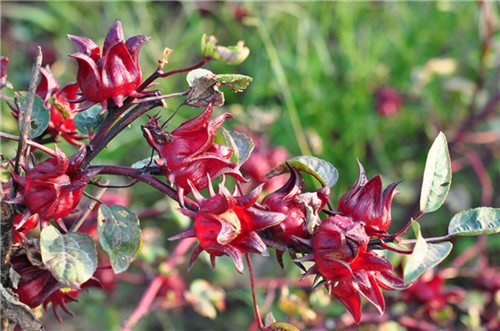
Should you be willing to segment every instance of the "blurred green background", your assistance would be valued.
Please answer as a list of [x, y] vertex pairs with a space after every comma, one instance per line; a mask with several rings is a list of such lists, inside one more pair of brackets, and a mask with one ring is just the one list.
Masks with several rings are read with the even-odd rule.
[[[112, 1], [100, 2], [18, 2], [1, 1], [2, 22], [1, 55], [9, 58], [8, 79], [17, 90], [27, 90], [36, 45], [42, 45], [45, 63], [49, 63], [61, 86], [75, 80], [76, 61], [66, 56], [77, 51], [65, 34], [89, 37], [101, 46], [111, 23], [118, 17], [122, 21], [126, 38], [141, 34], [153, 37], [141, 50], [140, 61], [145, 78], [156, 69], [164, 47], [174, 49], [165, 71], [189, 66], [200, 60], [200, 40], [203, 33], [216, 35], [221, 45], [234, 45], [242, 39], [252, 52], [243, 64], [233, 67], [211, 62], [204, 67], [216, 73], [240, 73], [254, 78], [246, 92], [235, 94], [225, 90], [226, 104], [219, 112], [228, 111], [236, 115], [228, 126], [250, 126], [266, 133], [275, 145], [286, 147], [292, 156], [310, 153], [331, 162], [338, 170], [341, 177], [331, 193], [333, 203], [352, 186], [358, 176], [357, 159], [363, 164], [369, 178], [381, 173], [385, 185], [404, 177], [394, 201], [392, 232], [396, 231], [417, 213], [421, 177], [428, 148], [441, 129], [450, 141], [470, 113], [472, 97], [476, 95], [474, 109], [479, 112], [499, 87], [498, 34], [492, 35], [490, 51], [482, 58], [481, 51], [486, 24], [478, 3], [449, 1], [421, 2], [213, 2]], [[138, 329], [242, 329], [250, 325], [253, 315], [245, 277], [237, 276], [230, 264], [221, 259], [220, 267], [213, 274], [206, 265], [196, 265], [187, 278], [202, 277], [219, 284], [230, 275], [236, 285], [227, 289], [230, 307], [214, 321], [202, 318], [187, 309], [182, 314], [155, 312], [139, 323]], [[126, 297], [132, 293], [141, 293], [137, 286], [125, 285], [123, 292], [117, 292], [110, 305], [104, 295], [81, 296], [83, 304], [71, 304], [77, 319], [66, 319], [62, 328], [84, 329], [89, 321], [106, 329], [114, 329], [131, 312], [140, 296]], [[448, 203], [438, 212], [425, 216], [421, 222], [425, 236], [444, 235], [450, 218], [457, 211], [481, 205], [481, 196], [484, 186], [466, 161], [460, 172], [455, 173]], [[129, 165], [150, 155], [139, 128], [147, 119], [141, 119], [114, 140], [93, 164], [110, 163]], [[461, 160], [469, 149], [476, 150], [486, 168], [491, 185], [491, 205], [499, 207], [499, 143], [478, 145], [461, 144], [452, 152], [452, 160]], [[400, 92], [403, 105], [396, 115], [387, 117], [378, 112], [375, 100], [376, 91], [383, 87], [390, 87]], [[134, 210], [165, 203], [165, 199], [155, 190], [140, 184], [129, 192]], [[159, 81], [165, 94], [188, 89], [184, 73]], [[16, 123], [2, 100], [2, 131], [17, 133]], [[473, 127], [475, 131], [500, 130], [500, 122], [497, 114]], [[259, 265], [264, 276], [285, 277], [287, 272], [277, 271], [273, 259]], [[142, 226], [161, 226], [168, 236], [179, 231], [166, 221], [171, 216], [165, 215], [160, 223], [156, 219]], [[170, 129], [199, 111], [185, 107], [171, 125]], [[476, 94], [475, 89], [482, 60], [485, 83]], [[11, 157], [15, 144], [2, 141], [2, 153]], [[171, 113], [182, 100], [170, 100], [164, 113]], [[465, 240], [457, 243], [456, 255], [471, 242]], [[276, 317], [288, 318], [277, 308], [273, 308]], [[497, 3], [492, 3], [492, 15], [497, 16]], [[70, 151], [75, 147], [60, 144], [63, 150]], [[287, 276], [291, 279], [299, 274], [295, 270]]]

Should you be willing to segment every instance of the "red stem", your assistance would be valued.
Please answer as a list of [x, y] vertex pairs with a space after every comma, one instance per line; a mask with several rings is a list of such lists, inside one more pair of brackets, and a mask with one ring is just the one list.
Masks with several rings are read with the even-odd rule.
[[247, 263], [249, 270], [250, 283], [251, 285], [252, 296], [256, 318], [258, 325], [261, 330], [266, 330], [266, 327], [263, 325], [261, 316], [259, 310], [257, 301], [256, 294], [254, 279], [254, 275], [251, 260], [249, 253], [245, 253], [245, 255]]
[[174, 70], [164, 73], [159, 73], [159, 77], [163, 77], [162, 78], [170, 76], [176, 74], [191, 71], [197, 69], [201, 67], [211, 59], [212, 58], [206, 58], [204, 57], [201, 61], [194, 65], [189, 67], [180, 69]]
[[166, 279], [163, 275], [157, 275], [152, 281], [144, 293], [138, 305], [132, 314], [125, 323], [123, 328], [120, 330], [125, 331], [130, 331], [134, 325], [138, 322], [140, 318], [150, 311], [149, 309], [158, 292]]
[[[26, 143], [26, 144], [36, 148], [40, 150], [53, 157], [57, 157], [55, 151], [45, 146], [28, 139], [27, 138]], [[16, 141], [19, 141], [20, 138], [14, 135], [8, 134], [9, 133], [0, 132], [0, 137]]]
[[[104, 175], [103, 174], [124, 176], [136, 179], [141, 181], [149, 185], [166, 194], [171, 198], [178, 202], [179, 202], [177, 191], [173, 189], [161, 181], [156, 178], [146, 174], [141, 169], [129, 168], [131, 167], [117, 166], [106, 165], [104, 166], [91, 166], [87, 169], [101, 169], [99, 174]], [[195, 211], [199, 209], [198, 205], [194, 202], [186, 197], [184, 197], [185, 206], [190, 209]]]

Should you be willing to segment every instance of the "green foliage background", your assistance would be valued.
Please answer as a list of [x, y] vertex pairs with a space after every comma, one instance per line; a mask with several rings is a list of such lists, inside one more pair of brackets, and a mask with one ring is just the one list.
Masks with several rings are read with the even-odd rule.
[[[369, 178], [381, 172], [385, 184], [403, 178], [393, 211], [393, 232], [416, 214], [426, 153], [437, 133], [442, 129], [450, 140], [467, 116], [479, 65], [484, 21], [477, 3], [445, 1], [433, 2], [172, 2], [127, 1], [105, 2], [21, 2], [1, 1], [2, 31], [1, 55], [9, 57], [8, 79], [19, 90], [27, 90], [35, 44], [41, 45], [46, 60], [53, 60], [51, 67], [62, 86], [75, 80], [77, 62], [66, 55], [77, 51], [65, 35], [87, 36], [102, 45], [107, 29], [117, 17], [122, 21], [126, 38], [140, 34], [152, 36], [141, 53], [140, 62], [145, 76], [154, 71], [165, 46], [173, 49], [166, 70], [190, 66], [201, 59], [199, 45], [203, 33], [216, 35], [221, 45], [234, 45], [240, 39], [252, 50], [249, 58], [241, 65], [232, 67], [210, 62], [205, 68], [217, 73], [240, 73], [254, 78], [247, 91], [235, 95], [226, 90], [226, 110], [236, 114], [231, 126], [251, 125], [262, 129], [271, 136], [274, 144], [284, 146], [294, 155], [305, 154], [309, 145], [316, 156], [331, 162], [339, 171], [340, 179], [333, 191], [333, 203], [352, 186], [358, 175], [357, 158], [364, 165]], [[212, 273], [207, 266], [198, 264], [186, 276], [190, 278], [202, 278], [227, 286], [228, 276], [236, 286], [227, 292], [234, 295], [228, 309], [214, 321], [205, 320], [187, 309], [182, 315], [160, 312], [152, 314], [139, 324], [138, 329], [161, 327], [168, 329], [240, 329], [249, 326], [253, 315], [246, 277], [237, 276], [231, 265], [222, 259], [217, 271]], [[142, 287], [124, 284], [111, 301], [100, 295], [81, 296], [83, 304], [71, 306], [79, 317], [64, 324], [84, 329], [86, 320], [106, 329], [115, 329], [132, 310], [139, 297], [129, 293], [141, 293]], [[439, 212], [426, 216], [421, 223], [425, 236], [445, 234], [447, 224], [454, 212], [480, 205], [481, 187], [476, 174], [468, 166], [454, 176], [448, 204]], [[94, 163], [112, 163], [129, 165], [150, 155], [139, 128], [147, 119], [142, 119], [113, 141]], [[375, 109], [374, 92], [381, 86], [392, 86], [404, 95], [404, 105], [399, 114], [389, 118], [381, 116]], [[129, 191], [133, 202], [132, 210], [165, 203], [161, 194], [142, 184]], [[478, 109], [483, 106], [498, 83], [497, 51], [485, 59], [486, 88], [478, 96]], [[493, 184], [493, 206], [498, 207], [499, 147], [497, 142], [486, 149], [485, 163]], [[421, 78], [430, 59], [449, 59], [456, 68], [447, 74], [432, 73], [424, 85]], [[188, 89], [184, 74], [160, 81], [165, 94]], [[16, 133], [17, 126], [2, 101], [2, 131]], [[287, 272], [277, 271], [273, 260], [258, 264], [263, 276], [285, 277]], [[172, 227], [170, 215], [144, 225], [161, 226], [168, 236], [180, 230]], [[477, 127], [481, 131], [499, 129], [500, 120], [493, 118]], [[198, 110], [185, 108], [170, 128], [174, 127]], [[15, 144], [4, 142], [1, 153], [11, 157]], [[249, 14], [241, 20], [234, 16], [237, 8], [244, 8]], [[181, 100], [171, 100], [165, 114], [172, 112]], [[469, 242], [464, 239], [458, 243], [457, 253]], [[274, 116], [274, 121], [266, 124], [265, 114]], [[451, 159], [461, 158], [462, 147]], [[295, 270], [287, 274], [291, 278], [299, 276]], [[73, 147], [60, 144], [63, 150], [71, 151]], [[275, 307], [275, 316], [285, 319]]]

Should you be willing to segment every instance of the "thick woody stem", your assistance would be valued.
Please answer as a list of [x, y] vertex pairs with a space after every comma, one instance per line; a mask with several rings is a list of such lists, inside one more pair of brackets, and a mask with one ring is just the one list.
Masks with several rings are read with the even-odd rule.
[[[27, 146], [27, 140], [31, 124], [31, 116], [38, 79], [39, 75], [39, 71], [42, 63], [42, 52], [40, 47], [37, 47], [37, 53], [34, 60], [25, 108], [19, 110], [19, 119], [20, 135], [14, 167], [14, 171], [17, 175], [21, 174], [21, 166], [24, 162], [24, 158]], [[2, 194], [1, 205], [1, 221], [0, 225], [1, 229], [1, 268], [1, 285], [6, 288], [11, 288], [11, 283], [9, 275], [11, 267], [10, 263], [11, 251], [12, 235], [13, 219], [15, 215], [12, 205], [6, 203], [4, 194]], [[2, 309], [1, 323], [2, 329], [8, 327], [9, 322], [9, 317], [7, 311]], [[13, 181], [9, 196], [9, 199], [15, 198], [17, 194], [18, 186], [17, 182]]]

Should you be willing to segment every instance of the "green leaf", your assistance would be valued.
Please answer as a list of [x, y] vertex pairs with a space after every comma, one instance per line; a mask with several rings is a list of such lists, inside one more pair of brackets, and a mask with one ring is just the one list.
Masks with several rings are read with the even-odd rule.
[[244, 46], [244, 41], [239, 41], [236, 46], [218, 46], [216, 37], [212, 35], [210, 36], [206, 36], [205, 33], [202, 37], [201, 44], [202, 55], [205, 57], [210, 57], [219, 62], [230, 65], [236, 65], [242, 63], [248, 56], [250, 52], [249, 48]]
[[500, 232], [500, 209], [498, 209], [487, 207], [481, 207], [479, 208], [463, 211], [455, 215], [450, 222], [448, 230], [449, 235], [473, 236], [476, 235], [497, 233]]
[[412, 220], [412, 226], [417, 239], [413, 252], [409, 257], [404, 268], [404, 278], [405, 282], [410, 282], [415, 280], [426, 271], [432, 268], [442, 262], [450, 252], [452, 248], [452, 244], [450, 242], [436, 243], [438, 244], [427, 243], [420, 233], [420, 225], [416, 222]]
[[237, 164], [240, 166], [247, 161], [251, 154], [255, 146], [253, 140], [245, 134], [235, 131], [228, 131], [233, 140], [236, 146], [238, 155], [238, 159]]
[[239, 74], [220, 74], [215, 76], [215, 79], [221, 83], [221, 85], [227, 86], [231, 88], [233, 92], [240, 92], [248, 87], [249, 83], [253, 81], [253, 78], [251, 77]]
[[[41, 135], [45, 131], [48, 126], [50, 119], [50, 110], [44, 106], [44, 102], [39, 96], [35, 95], [33, 105], [31, 117], [30, 130], [29, 135], [31, 138], [35, 138]], [[18, 102], [23, 110], [26, 106], [26, 104], [28, 93], [24, 91], [20, 92], [15, 92], [15, 97], [16, 105]]]
[[84, 111], [77, 113], [74, 119], [74, 123], [77, 129], [82, 133], [87, 135], [95, 131], [99, 126], [105, 118], [105, 114], [101, 115], [102, 106], [98, 105], [95, 105]]
[[231, 162], [240, 164], [239, 162], [240, 158], [238, 146], [237, 145], [229, 131], [227, 130], [223, 127], [219, 127], [219, 128], [216, 133], [216, 135], [214, 141], [215, 144], [219, 144], [229, 146], [233, 151], [232, 156], [231, 154], [230, 160]]
[[118, 205], [111, 205], [107, 206], [101, 203], [98, 214], [98, 235], [101, 245], [106, 252], [110, 256], [112, 267], [115, 273], [120, 273], [126, 271], [131, 263], [138, 255], [142, 242], [139, 220], [135, 214], [126, 207]]
[[98, 262], [97, 258], [96, 243], [90, 235], [83, 233], [76, 232], [63, 235], [53, 226], [46, 226], [42, 231], [40, 237], [40, 243], [42, 259], [44, 264], [56, 279], [67, 287], [78, 289], [80, 285], [90, 279], [97, 267]]
[[338, 172], [334, 166], [328, 162], [313, 156], [298, 156], [291, 159], [272, 170], [265, 175], [268, 179], [286, 172], [290, 171], [286, 163], [298, 170], [308, 173], [315, 177], [323, 186], [327, 186], [331, 187], [335, 185], [338, 179]]
[[451, 183], [451, 163], [446, 138], [444, 134], [440, 132], [430, 149], [427, 158], [423, 179], [420, 201], [420, 208], [423, 213], [428, 213], [439, 209], [444, 202], [449, 191]]

